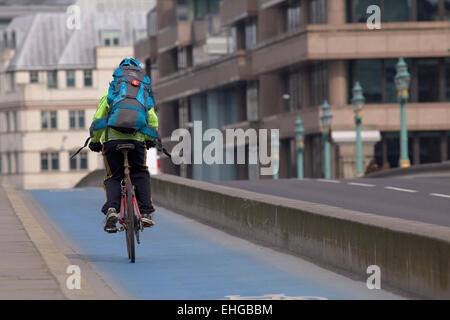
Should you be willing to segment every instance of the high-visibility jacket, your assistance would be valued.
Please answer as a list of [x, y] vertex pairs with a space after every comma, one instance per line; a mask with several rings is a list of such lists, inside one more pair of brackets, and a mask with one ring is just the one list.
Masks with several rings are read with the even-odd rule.
[[[135, 140], [140, 141], [151, 140], [155, 140], [151, 137], [138, 132], [135, 134], [130, 134], [122, 133], [118, 131], [108, 127], [108, 140]], [[108, 91], [101, 98], [96, 112], [93, 118], [93, 122], [101, 118], [106, 117], [109, 109], [107, 99]], [[158, 118], [155, 112], [155, 108], [153, 106], [148, 112], [148, 124], [158, 131]], [[105, 129], [101, 129], [93, 132], [92, 142], [105, 142]]]

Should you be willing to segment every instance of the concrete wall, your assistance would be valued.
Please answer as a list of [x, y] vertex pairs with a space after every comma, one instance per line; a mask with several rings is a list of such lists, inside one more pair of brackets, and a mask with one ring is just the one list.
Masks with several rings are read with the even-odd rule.
[[450, 228], [356, 212], [333, 207], [254, 193], [181, 178], [173, 176], [161, 175], [152, 177], [152, 197], [157, 204], [184, 214], [239, 236], [271, 246], [275, 246], [312, 259], [316, 263], [349, 273], [364, 281], [367, 277], [366, 269], [370, 265], [378, 265], [381, 269], [381, 287], [387, 289], [396, 289], [415, 296], [429, 298], [450, 298]]

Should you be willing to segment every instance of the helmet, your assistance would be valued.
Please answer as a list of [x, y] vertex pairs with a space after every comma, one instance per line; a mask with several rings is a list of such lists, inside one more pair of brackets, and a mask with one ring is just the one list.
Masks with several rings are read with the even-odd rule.
[[122, 60], [119, 66], [135, 66], [141, 68], [142, 68], [140, 62], [133, 58], [126, 58]]

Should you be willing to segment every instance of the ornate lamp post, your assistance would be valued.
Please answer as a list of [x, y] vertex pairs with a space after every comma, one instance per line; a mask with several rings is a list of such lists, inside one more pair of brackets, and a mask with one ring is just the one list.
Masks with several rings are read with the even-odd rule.
[[325, 100], [322, 106], [322, 114], [321, 118], [323, 131], [322, 132], [323, 136], [324, 148], [324, 179], [331, 179], [331, 170], [330, 147], [330, 143], [331, 127], [330, 120], [332, 117], [330, 110], [330, 106], [326, 100]]
[[304, 129], [302, 121], [300, 117], [297, 117], [295, 124], [295, 131], [294, 131], [296, 139], [297, 159], [297, 175], [298, 179], [303, 179], [304, 177], [303, 161], [304, 145]]
[[407, 69], [407, 65], [402, 57], [401, 57], [396, 65], [397, 73], [395, 77], [395, 83], [397, 91], [400, 104], [401, 125], [400, 132], [400, 157], [399, 164], [401, 168], [410, 167], [410, 162], [408, 152], [408, 136], [406, 120], [406, 103], [409, 97], [409, 93], [408, 91], [410, 83], [411, 78], [409, 73]]
[[363, 168], [362, 145], [361, 133], [362, 111], [362, 107], [364, 103], [365, 99], [362, 93], [363, 91], [361, 86], [357, 81], [353, 89], [353, 95], [352, 102], [354, 106], [355, 121], [356, 127], [356, 161], [357, 165], [356, 176], [361, 178], [363, 175]]

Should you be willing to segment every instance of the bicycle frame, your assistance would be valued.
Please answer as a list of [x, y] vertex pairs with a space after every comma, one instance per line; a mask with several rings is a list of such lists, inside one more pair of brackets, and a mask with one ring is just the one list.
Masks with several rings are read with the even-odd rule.
[[[130, 167], [128, 159], [128, 152], [131, 148], [126, 145], [118, 146], [116, 149], [122, 151], [124, 158], [124, 178], [121, 182], [121, 201], [119, 222], [123, 226], [119, 227], [119, 231], [126, 231], [127, 248], [129, 257], [133, 264], [135, 261], [134, 238], [133, 234], [135, 234], [137, 243], [140, 244], [139, 231], [143, 231], [144, 229], [134, 187], [131, 181], [130, 172]], [[129, 210], [131, 205], [131, 211]]]

